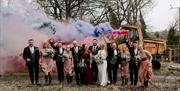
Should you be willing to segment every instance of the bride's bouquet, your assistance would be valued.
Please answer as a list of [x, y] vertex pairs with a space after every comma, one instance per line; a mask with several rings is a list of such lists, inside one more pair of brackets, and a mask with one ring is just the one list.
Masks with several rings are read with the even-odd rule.
[[102, 59], [101, 55], [95, 55], [94, 57], [96, 62], [99, 64], [102, 64], [103, 63], [103, 59]]

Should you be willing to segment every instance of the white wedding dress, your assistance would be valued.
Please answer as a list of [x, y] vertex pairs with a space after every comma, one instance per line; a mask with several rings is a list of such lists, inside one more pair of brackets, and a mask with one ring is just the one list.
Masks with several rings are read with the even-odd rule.
[[101, 57], [101, 61], [103, 61], [97, 64], [98, 68], [98, 79], [99, 83], [101, 86], [105, 86], [109, 83], [108, 79], [107, 68], [107, 61], [106, 60], [107, 54], [105, 50], [99, 50], [97, 55]]

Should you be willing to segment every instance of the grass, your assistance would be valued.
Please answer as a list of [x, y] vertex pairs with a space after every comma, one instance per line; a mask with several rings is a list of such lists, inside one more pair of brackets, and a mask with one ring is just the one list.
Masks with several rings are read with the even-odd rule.
[[[75, 84], [75, 80], [74, 78], [73, 83], [69, 84], [66, 83], [66, 79], [63, 84], [59, 84], [57, 80], [57, 75], [53, 76], [53, 82], [50, 86], [44, 85], [44, 75], [42, 74], [40, 74], [40, 81], [41, 86], [31, 85], [29, 79], [28, 75], [27, 73], [23, 74], [21, 73], [17, 73], [19, 74], [11, 75], [1, 76], [0, 79], [0, 91], [144, 91], [144, 89], [138, 86], [134, 87], [134, 86], [127, 85], [129, 86], [122, 86], [121, 83], [120, 74], [118, 74], [118, 81], [117, 85], [111, 85], [104, 87], [96, 85], [82, 85], [78, 86]], [[177, 91], [177, 90], [180, 86], [180, 72], [176, 71], [169, 71], [168, 68], [169, 63], [162, 63], [161, 69], [156, 71], [154, 71], [154, 79], [153, 84], [150, 85], [149, 88], [146, 89], [146, 91]], [[175, 74], [171, 74], [167, 76], [166, 75], [170, 73], [172, 72]]]
[[174, 65], [176, 64], [163, 63], [162, 61], [161, 65], [161, 69], [159, 70], [154, 70], [154, 75], [158, 75], [165, 76], [171, 73], [174, 73], [175, 76], [180, 76], [180, 71], [170, 70], [168, 69], [170, 65]]

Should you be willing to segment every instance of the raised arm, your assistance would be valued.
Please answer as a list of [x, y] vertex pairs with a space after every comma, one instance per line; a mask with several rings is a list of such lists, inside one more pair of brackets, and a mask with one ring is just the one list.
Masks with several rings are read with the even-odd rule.
[[131, 47], [128, 42], [128, 40], [125, 41], [127, 48], [128, 46], [129, 51], [131, 48]]
[[56, 49], [56, 47], [53, 42], [50, 42], [51, 47], [54, 49]]

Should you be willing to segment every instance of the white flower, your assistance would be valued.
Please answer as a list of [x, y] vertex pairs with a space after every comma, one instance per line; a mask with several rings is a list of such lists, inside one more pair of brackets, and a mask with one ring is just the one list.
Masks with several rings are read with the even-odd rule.
[[130, 57], [131, 56], [125, 55], [121, 57], [123, 58], [122, 59], [127, 62], [130, 61]]
[[103, 59], [102, 59], [101, 55], [98, 55], [98, 54], [94, 56], [96, 62], [102, 64], [103, 63]]
[[49, 57], [52, 57], [54, 53], [54, 50], [49, 48], [47, 49], [46, 49], [44, 54]]
[[130, 61], [130, 56], [125, 55], [127, 56], [125, 56], [126, 62]]
[[141, 56], [140, 55], [136, 55], [135, 57], [135, 61], [137, 61], [137, 62], [141, 61]]

